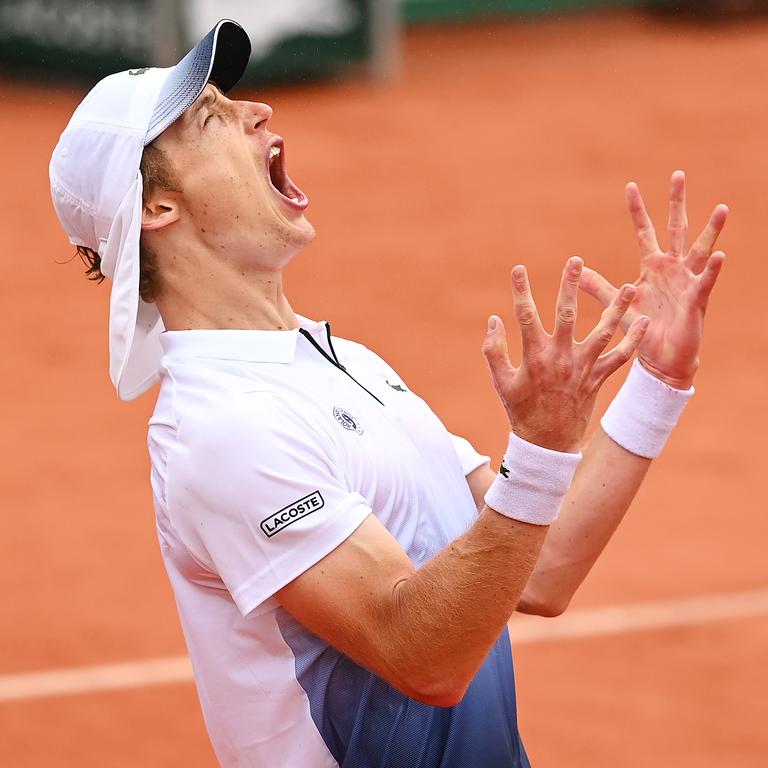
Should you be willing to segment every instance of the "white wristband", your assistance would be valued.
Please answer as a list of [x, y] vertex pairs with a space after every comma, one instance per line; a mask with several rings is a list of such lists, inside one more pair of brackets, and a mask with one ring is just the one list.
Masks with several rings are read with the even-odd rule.
[[659, 455], [687, 403], [695, 392], [693, 387], [687, 390], [676, 389], [655, 378], [636, 359], [625, 382], [601, 419], [601, 426], [608, 436], [628, 451], [639, 456], [652, 459]]
[[485, 502], [490, 508], [503, 515], [516, 520], [537, 525], [549, 525], [557, 518], [563, 498], [569, 487], [582, 453], [568, 453], [551, 450], [528, 442], [510, 432], [509, 444], [499, 474], [485, 495]]

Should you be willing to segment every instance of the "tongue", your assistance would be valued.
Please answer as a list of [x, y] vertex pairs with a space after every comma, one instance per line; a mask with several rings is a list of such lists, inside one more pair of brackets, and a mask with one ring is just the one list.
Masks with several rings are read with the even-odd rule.
[[295, 199], [302, 195], [288, 177], [284, 174], [270, 173], [270, 179], [274, 188], [283, 196], [289, 199]]

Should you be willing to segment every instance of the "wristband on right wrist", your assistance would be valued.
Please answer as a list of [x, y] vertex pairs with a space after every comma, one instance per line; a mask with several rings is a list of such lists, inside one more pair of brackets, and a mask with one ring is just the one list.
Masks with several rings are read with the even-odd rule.
[[519, 521], [537, 525], [549, 525], [556, 520], [565, 494], [568, 490], [581, 457], [581, 453], [568, 453], [551, 450], [526, 441], [510, 432], [509, 444], [499, 474], [485, 495], [485, 501], [488, 507], [505, 516]]
[[626, 450], [641, 457], [653, 459], [660, 454], [667, 440], [678, 421], [683, 410], [695, 391], [693, 387], [687, 390], [676, 389], [666, 384], [648, 372], [636, 359], [625, 382], [601, 419], [601, 426], [608, 436]]

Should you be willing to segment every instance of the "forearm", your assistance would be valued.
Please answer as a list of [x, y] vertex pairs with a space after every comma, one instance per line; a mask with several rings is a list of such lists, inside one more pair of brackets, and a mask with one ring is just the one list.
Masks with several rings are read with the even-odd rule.
[[517, 605], [535, 563], [547, 531], [547, 526], [533, 525], [508, 518], [486, 507], [471, 528], [420, 569], [396, 585], [390, 614], [384, 624], [389, 627], [387, 641], [390, 646], [389, 660], [397, 669], [397, 676], [409, 681], [419, 692], [419, 698], [436, 704], [449, 705], [460, 699]]
[[559, 518], [550, 528], [533, 571], [517, 608], [521, 612], [555, 616], [564, 610], [602, 552], [626, 513], [650, 466], [651, 461], [629, 452], [617, 444], [599, 428], [583, 453], [583, 459], [577, 470], [571, 487], [565, 498]]
[[484, 508], [469, 529], [418, 569], [375, 515], [369, 515], [349, 538], [275, 594], [285, 609], [312, 632], [407, 695], [422, 702], [438, 706], [448, 706], [458, 702], [516, 607], [545, 537], [546, 526], [524, 523]]
[[[531, 573], [550, 524], [555, 519], [581, 458], [579, 453], [555, 450], [527, 442], [511, 432], [501, 469], [485, 495], [486, 505], [469, 531], [447, 547], [420, 571], [397, 585], [393, 626], [409, 628], [405, 639], [406, 667], [421, 679], [427, 691], [448, 681], [450, 690], [463, 692], [516, 607]], [[410, 657], [413, 648], [418, 650], [416, 656]]]
[[557, 615], [563, 611], [622, 520], [650, 466], [651, 458], [659, 455], [693, 392], [693, 388], [677, 389], [669, 382], [649, 373], [641, 363], [635, 361], [624, 384], [601, 419], [601, 427], [584, 453], [584, 458], [566, 497], [560, 518], [552, 528], [519, 606], [519, 611], [547, 615]]

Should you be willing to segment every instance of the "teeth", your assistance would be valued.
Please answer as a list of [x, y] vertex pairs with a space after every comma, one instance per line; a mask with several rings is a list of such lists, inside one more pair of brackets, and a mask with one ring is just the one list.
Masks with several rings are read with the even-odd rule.
[[270, 159], [274, 159], [275, 157], [279, 156], [281, 151], [279, 146], [272, 146], [270, 150]]

